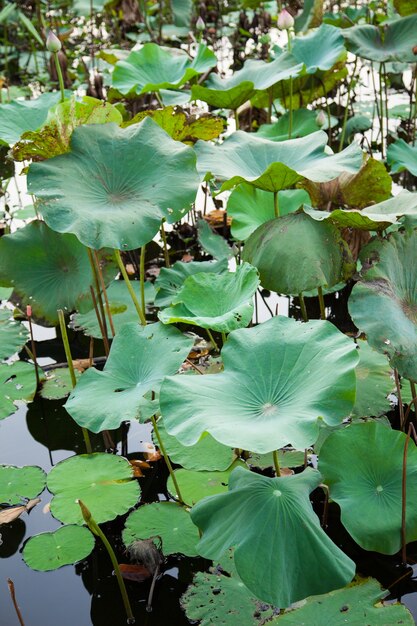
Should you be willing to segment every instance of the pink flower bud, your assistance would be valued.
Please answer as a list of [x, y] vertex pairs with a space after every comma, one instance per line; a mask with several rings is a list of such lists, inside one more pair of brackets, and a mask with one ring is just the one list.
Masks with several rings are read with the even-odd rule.
[[60, 51], [62, 47], [61, 41], [59, 39], [52, 31], [49, 31], [46, 43], [46, 47], [48, 51], [52, 53], [56, 53]]
[[277, 21], [277, 27], [281, 30], [287, 30], [293, 27], [294, 25], [294, 20], [291, 14], [285, 9], [284, 9], [279, 13]]
[[324, 114], [323, 110], [320, 110], [317, 115], [315, 121], [316, 123], [320, 128], [324, 126], [327, 120], [325, 113]]
[[27, 305], [26, 308], [26, 316], [29, 317], [27, 318], [32, 317], [32, 309], [31, 305]]
[[200, 31], [204, 31], [206, 27], [205, 23], [201, 16], [199, 16], [196, 22], [196, 30]]

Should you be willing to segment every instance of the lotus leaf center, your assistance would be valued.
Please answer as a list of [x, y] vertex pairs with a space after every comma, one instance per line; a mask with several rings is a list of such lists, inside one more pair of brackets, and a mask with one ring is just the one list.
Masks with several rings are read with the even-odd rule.
[[380, 485], [379, 484], [376, 488], [376, 490], [379, 494], [380, 493], [385, 489]]
[[276, 497], [280, 497], [282, 494], [283, 493], [279, 490], [274, 490], [273, 493]]
[[265, 415], [273, 415], [276, 411], [278, 407], [275, 404], [271, 403], [267, 402], [269, 403], [265, 403], [262, 407], [262, 413]]

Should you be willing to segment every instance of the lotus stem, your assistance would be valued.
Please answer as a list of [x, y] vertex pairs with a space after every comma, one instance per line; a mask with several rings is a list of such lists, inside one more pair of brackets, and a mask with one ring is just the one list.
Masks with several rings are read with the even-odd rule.
[[90, 292], [97, 319], [102, 337], [105, 351], [107, 357], [109, 354], [109, 345], [107, 337], [103, 325], [103, 321], [101, 317], [100, 313], [98, 309], [97, 301], [93, 287], [90, 284]]
[[165, 219], [163, 218], [161, 222], [160, 232], [163, 243], [164, 253], [165, 262], [166, 268], [170, 268], [169, 252], [168, 251], [166, 235], [165, 231], [164, 224]]
[[[101, 297], [101, 293], [99, 281], [96, 268], [94, 261], [92, 250], [88, 246], [87, 249], [88, 255], [96, 290], [96, 296], [100, 311], [102, 323], [101, 325], [99, 324], [102, 329], [103, 342], [104, 342], [106, 349], [106, 354], [108, 355], [109, 346], [108, 341], [108, 336], [107, 325], [103, 302]], [[96, 316], [98, 310], [96, 308]]]
[[[58, 309], [58, 315], [62, 339], [63, 343], [72, 385], [73, 389], [76, 385], [76, 379], [68, 337], [65, 321], [64, 313], [62, 309]], [[87, 453], [90, 454], [92, 453], [92, 449], [91, 442], [89, 436], [88, 430], [82, 426], [82, 431], [86, 449]]]
[[235, 129], [238, 130], [239, 130], [240, 127], [239, 118], [238, 110], [236, 108], [234, 111], [235, 125]]
[[12, 579], [8, 578], [7, 581], [10, 594], [15, 611], [18, 619], [21, 626], [25, 626], [23, 618], [19, 607], [16, 599], [14, 583]]
[[210, 341], [213, 345], [214, 349], [218, 352], [220, 352], [219, 348], [210, 330], [207, 328], [206, 330]]
[[401, 389], [399, 376], [398, 371], [397, 369], [394, 369], [394, 375], [397, 393], [398, 405], [400, 421], [400, 427], [402, 431], [404, 431], [405, 425], [404, 413], [404, 409], [402, 399]]
[[407, 455], [409, 442], [411, 434], [411, 423], [406, 437], [406, 440], [404, 446], [403, 458], [402, 477], [402, 499], [401, 522], [401, 552], [402, 562], [404, 565], [407, 563], [406, 542], [406, 483], [407, 477], [406, 473], [407, 463]]
[[279, 459], [278, 452], [279, 451], [275, 450], [273, 452], [273, 458], [276, 476], [280, 478], [281, 474], [279, 463]]
[[320, 309], [320, 315], [322, 320], [325, 320], [326, 318], [325, 306], [324, 301], [322, 288], [320, 285], [318, 288], [318, 297]]
[[383, 76], [383, 65], [381, 62], [379, 70], [379, 86], [380, 108], [380, 114], [381, 136], [381, 156], [384, 160], [384, 125], [383, 123], [384, 119], [384, 115], [383, 92], [382, 84]]
[[135, 619], [131, 607], [126, 588], [115, 553], [107, 538], [97, 523], [92, 516], [90, 511], [82, 501], [78, 499], [78, 503], [81, 509], [82, 515], [84, 520], [91, 532], [100, 538], [104, 545], [108, 553], [112, 563], [119, 587], [123, 602], [126, 612], [128, 624], [135, 624]]
[[[222, 332], [222, 345], [224, 346], [227, 340], [227, 336], [225, 332]], [[255, 293], [255, 297], [256, 299], [256, 295]]]
[[342, 129], [339, 146], [339, 153], [343, 148], [345, 138], [346, 127], [348, 116], [348, 112], [350, 101], [352, 83], [356, 72], [357, 62], [358, 58], [356, 56], [352, 76], [351, 81], [350, 79], [347, 90], [347, 99], [343, 122]]
[[290, 97], [289, 110], [289, 116], [288, 135], [288, 139], [291, 139], [292, 135], [293, 119], [293, 78], [294, 77], [290, 76], [289, 83], [289, 92]]
[[140, 260], [140, 283], [141, 301], [142, 311], [146, 311], [145, 294], [145, 263], [146, 249], [146, 245], [141, 247]]
[[275, 218], [276, 218], [280, 217], [279, 204], [278, 195], [278, 191], [274, 191], [273, 193], [274, 201], [274, 212]]
[[104, 300], [107, 314], [109, 321], [111, 332], [113, 338], [115, 335], [115, 330], [113, 320], [109, 303], [107, 291], [102, 271], [100, 265], [100, 260], [98, 254], [95, 249], [93, 253], [94, 257], [96, 274], [97, 274]]
[[159, 447], [161, 451], [168, 469], [169, 473], [174, 484], [178, 500], [181, 505], [185, 506], [185, 503], [182, 497], [178, 483], [173, 469], [168, 455], [160, 435], [155, 416], [152, 416], [151, 419], [156, 438], [157, 438]]
[[30, 305], [26, 307], [26, 312], [29, 325], [30, 338], [31, 340], [32, 358], [34, 362], [35, 368], [35, 373], [37, 389], [39, 388], [40, 384], [40, 380], [39, 373], [36, 350], [36, 346], [34, 340], [32, 324], [32, 309]]
[[273, 86], [268, 88], [268, 108], [267, 119], [267, 123], [271, 124], [272, 114], [273, 94]]
[[62, 70], [59, 59], [58, 54], [58, 52], [54, 52], [53, 54], [57, 73], [59, 84], [61, 95], [61, 102], [62, 104], [65, 100], [65, 90], [62, 72]]
[[299, 297], [300, 306], [302, 317], [304, 322], [309, 322], [305, 303], [304, 297], [302, 293], [299, 293], [298, 297]]
[[417, 394], [416, 387], [414, 382], [410, 380], [409, 383], [410, 383], [410, 387], [412, 398], [412, 402], [414, 405], [416, 416], [417, 414]]
[[139, 317], [141, 323], [144, 327], [146, 324], [146, 318], [144, 312], [141, 307], [137, 299], [136, 295], [134, 291], [122, 260], [121, 255], [119, 250], [115, 250], [115, 255], [118, 265], [127, 287], [129, 291], [130, 295]]

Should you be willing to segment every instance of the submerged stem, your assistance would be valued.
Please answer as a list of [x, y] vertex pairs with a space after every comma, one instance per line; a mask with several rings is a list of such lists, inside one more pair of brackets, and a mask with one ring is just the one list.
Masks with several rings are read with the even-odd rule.
[[138, 301], [135, 293], [132, 286], [121, 257], [120, 251], [116, 249], [115, 254], [116, 260], [120, 270], [130, 294], [132, 300], [137, 312], [141, 323], [144, 327], [146, 324], [146, 318], [142, 309]]

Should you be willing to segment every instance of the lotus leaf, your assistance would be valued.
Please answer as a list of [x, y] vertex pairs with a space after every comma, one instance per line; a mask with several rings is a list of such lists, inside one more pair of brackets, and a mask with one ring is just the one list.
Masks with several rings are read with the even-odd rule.
[[36, 392], [36, 379], [34, 366], [28, 363], [19, 361], [12, 364], [13, 365], [0, 364], [0, 420], [5, 418], [14, 413], [17, 409], [16, 402], [24, 400], [28, 401], [32, 400]]
[[392, 392], [393, 385], [393, 381], [391, 377], [391, 368], [385, 356], [380, 354], [372, 349], [366, 341], [358, 341], [360, 359], [356, 369], [356, 378], [357, 382], [356, 399], [355, 404], [353, 408], [352, 415], [356, 417], [378, 416], [390, 410], [390, 403], [387, 396]]
[[[293, 111], [292, 120], [292, 126], [291, 135], [292, 139], [303, 137], [319, 130], [319, 127], [316, 121], [317, 117], [317, 111], [313, 111], [308, 109], [298, 109]], [[290, 114], [287, 112], [279, 117], [278, 121], [272, 124], [263, 124], [257, 132], [257, 135], [271, 140], [278, 141], [288, 140], [289, 134], [289, 124]], [[322, 129], [327, 129], [328, 124], [326, 115], [326, 121]], [[333, 122], [336, 119], [332, 118]]]
[[250, 323], [253, 313], [253, 297], [259, 285], [259, 279], [257, 270], [247, 263], [238, 266], [235, 272], [231, 272], [219, 274], [209, 273], [199, 273], [188, 277], [174, 298], [171, 306], [159, 312], [158, 317], [163, 323], [168, 324], [182, 322], [221, 332], [229, 332], [246, 326]]
[[236, 569], [243, 583], [259, 598], [276, 606], [285, 607], [307, 596], [331, 590], [350, 581], [355, 573], [355, 565], [329, 538], [322, 529], [309, 501], [309, 493], [320, 484], [321, 474], [308, 467], [303, 473], [283, 478], [268, 478], [237, 467], [230, 477], [228, 493], [210, 497], [195, 505], [191, 512], [192, 520], [204, 533], [197, 547], [199, 553], [206, 558], [218, 559], [229, 547], [235, 547], [234, 558]]
[[417, 12], [417, 7], [414, 0], [394, 0], [393, 3], [396, 10], [401, 16], [405, 16], [413, 14]]
[[90, 511], [95, 521], [100, 523], [114, 519], [118, 515], [125, 513], [137, 503], [140, 495], [140, 488], [138, 482], [133, 479], [133, 467], [126, 458], [103, 453], [76, 455], [56, 464], [48, 475], [47, 482], [48, 489], [53, 495], [51, 502], [51, 511], [54, 516], [65, 524], [85, 524], [77, 500], [81, 499]]
[[[303, 466], [305, 461], [305, 455], [304, 451], [288, 450], [278, 450], [278, 460], [280, 468], [294, 468]], [[258, 454], [250, 453], [248, 460], [249, 465], [255, 467], [259, 467], [263, 469], [274, 467], [273, 453], [263, 454]]]
[[5, 301], [9, 299], [13, 291], [13, 288], [1, 287], [0, 288], [0, 301]]
[[416, 58], [413, 51], [415, 44], [415, 34], [417, 26], [417, 15], [412, 15], [389, 23], [385, 23], [380, 27], [368, 24], [362, 25], [357, 25], [342, 31], [343, 35], [346, 40], [348, 49], [356, 55], [366, 59], [383, 63], [386, 62], [404, 62], [415, 63]]
[[[302, 10], [295, 19], [295, 32], [305, 31], [311, 28], [313, 28], [321, 24], [323, 17], [323, 4], [321, 0], [305, 0]], [[347, 7], [345, 11], [349, 11], [349, 7]]]
[[363, 133], [368, 130], [372, 128], [373, 123], [372, 119], [366, 116], [362, 115], [355, 115], [347, 120], [345, 131], [345, 141], [347, 142], [348, 139], [357, 133]]
[[225, 372], [200, 376], [179, 376], [166, 378], [161, 388], [160, 400], [161, 410], [167, 431], [185, 445], [194, 445], [206, 430], [217, 440], [226, 445], [260, 453], [270, 452], [291, 443], [295, 448], [302, 449], [311, 446], [318, 437], [320, 419], [331, 425], [339, 424], [351, 411], [354, 403], [356, 382], [354, 370], [359, 358], [354, 344], [330, 323], [316, 320], [303, 324], [292, 319], [278, 316], [256, 327], [237, 330], [230, 334], [222, 352]]
[[322, 626], [324, 614], [327, 622], [333, 626], [344, 626], [348, 624], [352, 626], [363, 626], [366, 622], [366, 626], [413, 626], [414, 621], [407, 607], [398, 603], [392, 604], [382, 604], [382, 600], [387, 596], [389, 592], [381, 589], [379, 582], [371, 578], [359, 580], [346, 587], [322, 595], [309, 598], [297, 609], [289, 611], [270, 622], [271, 626]]
[[417, 176], [417, 147], [407, 144], [403, 139], [399, 139], [389, 145], [387, 152], [387, 160], [391, 168], [392, 173], [396, 173], [407, 169], [413, 176]]
[[161, 89], [175, 89], [185, 84], [192, 78], [209, 70], [217, 64], [216, 55], [204, 45], [200, 43], [195, 57], [191, 59], [184, 51], [173, 48], [167, 50], [154, 43], [146, 43], [140, 50], [131, 52], [127, 58], [118, 62], [115, 67], [112, 78], [113, 87], [123, 94], [131, 92], [138, 94], [157, 91]]
[[209, 261], [207, 262], [184, 262], [178, 261], [170, 268], [162, 268], [158, 277], [155, 282], [156, 292], [155, 301], [155, 305], [161, 307], [170, 305], [187, 277], [202, 272], [207, 273], [212, 272], [219, 275], [229, 269], [226, 258], [216, 262]]
[[[41, 317], [51, 324], [57, 324], [57, 308], [70, 311], [78, 307], [89, 292], [93, 279], [86, 249], [74, 235], [57, 233], [41, 221], [34, 221], [15, 232], [0, 238], [0, 282], [11, 284], [22, 300], [23, 305], [30, 304], [34, 315]], [[106, 268], [106, 279], [117, 272], [114, 263], [109, 263]]]
[[45, 473], [39, 466], [29, 466], [19, 467], [7, 465], [0, 465], [0, 503], [11, 505], [20, 505], [24, 500], [28, 500], [36, 497], [45, 489], [46, 477]]
[[[236, 239], [244, 241], [261, 225], [275, 217], [274, 206], [274, 199], [271, 193], [252, 186], [245, 183], [241, 183], [232, 192], [227, 202], [227, 214], [232, 218], [231, 233]], [[278, 192], [278, 204], [281, 216], [294, 212], [304, 204], [309, 202], [309, 197], [308, 193], [300, 189], [295, 190], [285, 190]]]
[[[226, 470], [222, 471], [201, 471], [182, 469], [175, 470], [176, 479], [184, 501], [190, 506], [195, 504], [204, 498], [226, 492], [231, 474], [236, 467], [247, 468], [244, 462], [238, 459]], [[171, 476], [167, 480], [167, 489], [172, 496], [177, 498], [179, 496]]]
[[9, 104], [0, 104], [0, 141], [9, 144], [13, 144], [18, 141], [21, 135], [26, 131], [35, 131], [44, 123], [47, 117], [49, 109], [60, 101], [61, 95], [59, 92], [41, 94], [39, 98], [31, 100], [16, 100]]
[[417, 329], [416, 325], [417, 295], [417, 231], [392, 233], [387, 240], [376, 240], [362, 250], [362, 259], [370, 258], [375, 263], [363, 271], [361, 279], [353, 288], [348, 304], [351, 317], [358, 328], [366, 333], [368, 342], [371, 347], [388, 356], [392, 367], [397, 369], [402, 376], [417, 381]]
[[23, 134], [20, 141], [16, 143], [12, 150], [12, 156], [15, 161], [33, 160], [40, 161], [68, 152], [72, 133], [76, 127], [85, 124], [101, 124], [109, 122], [122, 123], [122, 114], [112, 105], [91, 97], [84, 96], [81, 102], [74, 98], [58, 104], [49, 111], [48, 116], [42, 127], [35, 131], [28, 131]]
[[351, 254], [346, 243], [337, 228], [325, 221], [317, 222], [302, 212], [289, 215], [264, 223], [247, 240], [243, 253], [243, 259], [258, 268], [262, 287], [284, 294], [296, 294], [321, 287], [330, 287], [345, 280], [351, 276], [355, 269]]
[[13, 319], [11, 310], [3, 309], [5, 310], [0, 310], [0, 360], [4, 360], [10, 357], [15, 353], [20, 351], [27, 341], [29, 335], [27, 330], [23, 324]]
[[192, 345], [192, 340], [184, 336], [173, 327], [167, 327], [159, 323], [142, 327], [137, 323], [127, 323], [121, 327], [113, 341], [108, 359], [103, 371], [90, 368], [82, 376], [65, 405], [67, 411], [79, 425], [97, 433], [101, 430], [118, 428], [123, 421], [137, 418], [145, 410], [144, 418], [148, 418], [156, 411], [152, 406], [148, 415], [148, 405], [142, 396], [151, 391], [157, 392], [164, 376], [176, 372], [187, 356]]
[[268, 140], [251, 133], [237, 131], [222, 144], [216, 147], [200, 141], [196, 143], [197, 161], [199, 172], [204, 176], [209, 172], [215, 177], [223, 182], [221, 190], [230, 189], [243, 181], [265, 190], [273, 192], [290, 187], [304, 178], [318, 182], [330, 181], [343, 172], [355, 172], [360, 168], [362, 161], [362, 153], [358, 146], [352, 144], [342, 152], [329, 156], [324, 151], [328, 137], [324, 131], [318, 131], [302, 138], [279, 142]]
[[156, 537], [162, 539], [162, 548], [164, 555], [179, 553], [192, 557], [198, 555], [196, 545], [199, 539], [198, 530], [191, 520], [189, 512], [179, 504], [171, 502], [158, 502], [142, 506], [138, 509], [130, 513], [126, 521], [123, 533], [123, 541], [126, 547], [136, 541]]
[[122, 249], [134, 249], [147, 243], [157, 234], [162, 217], [175, 221], [186, 213], [195, 197], [198, 179], [195, 169], [195, 156], [191, 148], [174, 141], [150, 118], [138, 124], [122, 130], [115, 124], [100, 124], [76, 128], [71, 137], [71, 152], [30, 166], [28, 177], [28, 190], [41, 200], [39, 207], [48, 225], [59, 232], [72, 232], [84, 244], [96, 250], [104, 246]]
[[68, 525], [60, 528], [53, 532], [45, 532], [30, 538], [25, 544], [23, 551], [23, 558], [26, 564], [34, 570], [43, 571], [48, 571], [57, 569], [65, 565], [73, 564], [84, 559], [90, 554], [94, 547], [94, 537], [90, 531], [86, 528], [74, 525]]
[[[376, 551], [385, 554], [394, 554], [401, 549], [402, 490], [402, 479], [403, 459], [406, 436], [403, 432], [395, 431], [380, 423], [373, 421], [368, 421], [351, 425], [330, 435], [323, 444], [320, 452], [319, 467], [325, 481], [329, 486], [331, 498], [340, 505], [342, 523], [357, 543], [366, 550]], [[407, 452], [406, 543], [417, 540], [417, 485], [416, 481], [417, 469], [417, 447], [410, 439]]]
[[234, 254], [224, 238], [214, 232], [204, 219], [200, 219], [198, 222], [198, 240], [202, 248], [215, 259], [221, 260], [231, 258]]
[[319, 28], [311, 32], [304, 36], [297, 36], [293, 41], [291, 49], [291, 53], [297, 62], [302, 62], [305, 66], [305, 71], [309, 74], [313, 74], [320, 70], [330, 70], [345, 52], [344, 40], [340, 29], [328, 24], [322, 24]]
[[[73, 387], [71, 374], [69, 368], [65, 367], [66, 368], [58, 368], [47, 374], [46, 380], [44, 382], [41, 389], [40, 394], [43, 398], [51, 400], [64, 398], [69, 395]], [[74, 371], [76, 378], [80, 378], [81, 374], [76, 368]]]

